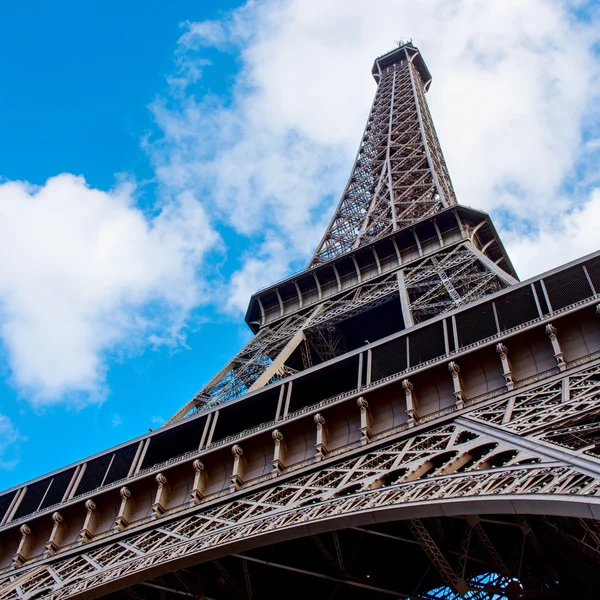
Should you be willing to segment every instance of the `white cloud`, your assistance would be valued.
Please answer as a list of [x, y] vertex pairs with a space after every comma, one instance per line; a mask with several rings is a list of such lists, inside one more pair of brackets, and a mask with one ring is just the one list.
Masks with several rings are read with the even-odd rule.
[[[296, 258], [307, 260], [317, 243], [346, 181], [375, 89], [370, 73], [373, 58], [392, 47], [398, 37], [412, 38], [422, 51], [434, 77], [429, 101], [460, 202], [496, 212], [504, 229], [537, 227], [575, 209], [589, 192], [577, 188], [577, 182], [598, 180], [576, 167], [591, 164], [597, 146], [582, 143], [582, 126], [588, 124], [598, 96], [599, 61], [592, 51], [598, 29], [595, 23], [576, 20], [570, 3], [548, 0], [490, 2], [486, 0], [414, 2], [410, 0], [373, 0], [367, 9], [361, 0], [269, 0], [249, 3], [216, 22], [189, 24], [177, 51], [189, 64], [202, 59], [207, 45], [241, 54], [242, 66], [235, 83], [232, 102], [226, 105], [193, 90], [172, 109], [159, 100], [152, 109], [165, 137], [152, 149], [159, 176], [170, 189], [208, 189], [213, 217], [251, 241], [246, 261], [232, 280], [231, 307], [243, 308], [249, 295], [268, 277], [277, 278]], [[564, 184], [574, 188], [570, 197], [563, 191]], [[547, 239], [542, 235], [536, 238], [541, 245]], [[576, 2], [580, 13], [586, 5]], [[523, 259], [515, 257], [518, 270]], [[271, 252], [278, 239], [279, 251]]]
[[146, 343], [151, 335], [172, 339], [177, 336], [190, 312], [202, 299], [197, 271], [206, 250], [216, 243], [217, 238], [209, 226], [204, 209], [191, 195], [183, 193], [174, 201], [167, 204], [153, 217], [146, 216], [135, 204], [133, 185], [124, 184], [109, 192], [89, 188], [83, 178], [64, 174], [48, 180], [44, 186], [36, 188], [20, 181], [0, 184], [0, 254], [5, 258], [0, 263], [0, 335], [7, 350], [13, 383], [37, 405], [68, 400], [78, 405], [103, 400], [107, 355], [117, 352], [136, 351]]
[[10, 418], [0, 413], [0, 469], [7, 470], [13, 469], [19, 463], [19, 455], [20, 443], [26, 440], [14, 426]]
[[598, 234], [598, 223], [600, 223], [600, 189], [595, 189], [587, 202], [569, 212], [552, 219], [542, 220], [538, 230], [529, 235], [517, 235], [510, 233], [505, 236], [508, 251], [512, 258], [520, 267], [520, 274], [523, 279], [531, 277], [542, 271], [548, 270], [580, 257], [593, 251], [600, 249], [600, 238]]
[[112, 421], [112, 425], [113, 427], [117, 427], [121, 425], [123, 422], [122, 417], [117, 413], [116, 412], [113, 416]]

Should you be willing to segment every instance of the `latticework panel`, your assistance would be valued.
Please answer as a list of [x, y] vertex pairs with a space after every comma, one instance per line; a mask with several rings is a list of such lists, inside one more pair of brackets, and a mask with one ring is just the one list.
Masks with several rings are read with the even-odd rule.
[[383, 69], [372, 108], [350, 179], [331, 223], [311, 262], [312, 267], [359, 246], [370, 242], [396, 229], [416, 222], [433, 214], [445, 206], [456, 204], [454, 192], [426, 102], [423, 81], [405, 52], [403, 59]]
[[409, 302], [409, 306], [414, 322], [418, 323], [499, 290], [508, 285], [497, 272], [483, 263], [468, 244], [455, 246], [452, 250], [440, 252], [405, 271], [404, 279]]

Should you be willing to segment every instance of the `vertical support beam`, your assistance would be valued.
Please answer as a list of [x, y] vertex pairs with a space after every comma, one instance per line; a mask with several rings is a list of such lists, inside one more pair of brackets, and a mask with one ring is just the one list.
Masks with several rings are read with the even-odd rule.
[[404, 379], [402, 382], [402, 387], [405, 393], [406, 403], [406, 413], [408, 417], [408, 427], [414, 427], [419, 417], [417, 409], [417, 402], [413, 384], [408, 380], [408, 379]]
[[319, 413], [314, 415], [314, 422], [316, 426], [316, 445], [315, 443], [316, 457], [316, 461], [322, 460], [328, 453], [327, 443], [328, 443], [327, 436], [326, 421], [323, 415]]
[[452, 323], [452, 329], [454, 337], [455, 346], [455, 350], [458, 350], [460, 346], [458, 335], [456, 319], [455, 315], [452, 315], [451, 319]]
[[533, 282], [530, 286], [532, 293], [536, 306], [538, 313], [538, 315], [540, 318], [544, 316], [543, 313], [537, 292], [534, 284]]
[[154, 514], [155, 518], [161, 518], [165, 513], [170, 491], [167, 478], [163, 473], [158, 473], [155, 478], [157, 485], [157, 490], [155, 496], [154, 502], [151, 508]]
[[280, 316], [281, 318], [284, 314], [284, 307], [282, 299], [279, 291], [277, 287], [275, 290], [278, 301], [280, 308]]
[[367, 363], [366, 382], [367, 387], [371, 384], [372, 380], [372, 350], [370, 347], [367, 351]]
[[313, 277], [317, 288], [318, 294], [318, 299], [321, 300], [322, 300], [322, 289], [320, 283], [320, 282], [316, 273], [313, 273]]
[[352, 261], [354, 265], [357, 276], [358, 283], [360, 283], [362, 282], [362, 278], [359, 266], [354, 255], [352, 255]]
[[466, 399], [464, 394], [463, 385], [462, 379], [460, 375], [460, 367], [456, 362], [452, 361], [448, 365], [449, 371], [452, 377], [453, 383], [455, 400], [455, 404], [458, 410], [464, 409]]
[[372, 253], [375, 259], [378, 274], [381, 274], [382, 272], [381, 263], [375, 248], [373, 246], [372, 249]]
[[277, 407], [276, 410], [275, 421], [279, 421], [281, 418], [281, 413], [283, 402], [284, 395], [285, 391], [285, 384], [281, 384], [280, 389]]
[[234, 461], [231, 479], [234, 491], [236, 491], [240, 489], [244, 482], [245, 466], [245, 460], [241, 446], [235, 444], [231, 450], [234, 457]]
[[417, 233], [415, 229], [414, 228], [411, 230], [417, 246], [419, 258], [423, 256], [422, 244], [421, 246], [420, 240]]
[[449, 340], [448, 329], [447, 319], [443, 319], [442, 323], [443, 327], [444, 342], [445, 350], [445, 355], [449, 354], [450, 350]]
[[68, 495], [67, 500], [70, 500], [76, 496], [78, 488], [85, 473], [88, 467], [88, 463], [84, 463], [81, 468]]
[[128, 526], [133, 507], [134, 500], [131, 492], [129, 488], [124, 485], [120, 490], [120, 494], [121, 500], [117, 516], [115, 520], [114, 527], [115, 531], [124, 531]]
[[508, 356], [508, 350], [506, 346], [502, 343], [498, 343], [496, 346], [496, 351], [501, 360], [503, 375], [507, 389], [510, 390], [514, 389], [515, 383], [510, 363]]
[[216, 426], [220, 412], [218, 410], [213, 413], [213, 418], [211, 426], [206, 443], [205, 449], [206, 448], [208, 448], [212, 442]]
[[145, 445], [145, 440], [141, 440], [138, 445], [137, 449], [127, 475], [128, 478], [133, 476], [136, 470], [139, 459], [143, 449], [144, 443]]
[[212, 419], [214, 415], [214, 413], [210, 412], [212, 413], [209, 413], [206, 420], [204, 424], [203, 430], [200, 441], [198, 447], [198, 451], [202, 450], [207, 437]]
[[394, 238], [391, 239], [393, 240], [391, 240], [396, 253], [398, 263], [398, 267], [402, 265], [402, 259], [400, 251]]
[[288, 382], [287, 392], [284, 409], [283, 418], [287, 418], [289, 411], [291, 399], [292, 390], [293, 386], [293, 381], [289, 381], [291, 382]]
[[283, 433], [280, 430], [276, 429], [272, 433], [272, 438], [274, 442], [274, 452], [272, 464], [274, 472], [278, 475], [285, 469], [285, 445]]
[[434, 219], [433, 222], [434, 227], [440, 244], [440, 247], [443, 248], [445, 244], [444, 245], [444, 240], [438, 225], [437, 220], [438, 219]]
[[331, 265], [337, 282], [338, 292], [341, 291], [342, 287], [341, 285], [341, 281], [338, 270], [337, 269], [335, 263], [331, 263], [333, 264]]
[[266, 316], [265, 313], [264, 306], [259, 295], [256, 298], [259, 308], [261, 315], [261, 327], [265, 325]]
[[70, 481], [61, 499], [61, 502], [66, 502], [70, 497], [71, 492], [78, 478], [79, 473], [83, 465], [79, 464], [75, 469], [72, 476]]
[[408, 293], [406, 287], [404, 275], [404, 270], [397, 271], [397, 276], [399, 292], [399, 296], [401, 307], [402, 314], [404, 322], [405, 328], [407, 328], [415, 324], [410, 310], [410, 303]]
[[194, 476], [193, 488], [191, 494], [192, 499], [195, 504], [199, 504], [203, 500], [206, 487], [207, 479], [204, 463], [201, 460], [197, 459], [193, 462]]
[[146, 439], [138, 460], [138, 462], [136, 466], [134, 471], [134, 475], [137, 475], [141, 469], [147, 452], [150, 444], [151, 443], [151, 439], [150, 437], [146, 438]]
[[83, 526], [79, 533], [80, 543], [88, 543], [93, 537], [97, 525], [99, 514], [96, 503], [93, 499], [88, 499], [85, 503], [85, 507], [87, 512], [84, 521]]
[[540, 286], [541, 288], [549, 310], [549, 312], [553, 312], [553, 308], [549, 298], [545, 284], [543, 279], [539, 279]]
[[583, 270], [589, 285], [592, 291], [593, 295], [597, 295], [598, 293], [592, 281], [587, 268], [586, 267], [583, 263], [582, 268]]
[[558, 340], [557, 333], [557, 328], [550, 323], [546, 325], [545, 330], [546, 334], [548, 335], [551, 342], [555, 358], [558, 366], [561, 371], [566, 370], [566, 364], [561, 347]]
[[20, 528], [21, 538], [16, 552], [12, 560], [12, 566], [15, 568], [21, 567], [28, 557], [33, 537], [31, 527], [27, 524], [23, 524]]
[[64, 529], [63, 521], [63, 517], [60, 512], [57, 511], [52, 514], [53, 525], [49, 539], [45, 547], [44, 554], [45, 557], [51, 556], [57, 552], [62, 542], [62, 533]]
[[294, 281], [294, 285], [297, 293], [299, 304], [299, 308], [302, 308], [303, 306], [303, 297], [297, 281]]
[[357, 405], [360, 411], [360, 421], [361, 443], [363, 445], [369, 443], [372, 437], [371, 420], [372, 422], [368, 401], [362, 396], [357, 399]]
[[363, 364], [364, 360], [364, 352], [361, 352], [358, 357], [358, 365], [357, 384], [357, 388], [359, 391], [362, 387]]
[[12, 500], [6, 513], [3, 518], [0, 522], [0, 526], [11, 522], [27, 490], [27, 486], [25, 486], [18, 490]]

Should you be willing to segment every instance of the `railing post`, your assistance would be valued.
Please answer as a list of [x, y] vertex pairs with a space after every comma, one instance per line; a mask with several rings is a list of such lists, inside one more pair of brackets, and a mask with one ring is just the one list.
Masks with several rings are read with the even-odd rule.
[[167, 478], [163, 473], [158, 473], [155, 478], [157, 485], [157, 489], [154, 502], [152, 506], [152, 511], [154, 512], [155, 518], [160, 518], [165, 512], [169, 494], [169, 488]]
[[414, 427], [419, 418], [417, 408], [417, 403], [416, 396], [414, 393], [414, 386], [407, 378], [402, 381], [402, 387], [405, 392], [406, 402], [406, 413], [408, 417], [408, 427]]
[[357, 405], [360, 411], [360, 424], [361, 440], [361, 444], [364, 445], [370, 442], [372, 436], [371, 423], [371, 414], [369, 408], [369, 402], [362, 396], [357, 399]]
[[134, 501], [130, 489], [124, 485], [120, 490], [120, 494], [121, 500], [117, 517], [115, 521], [114, 527], [116, 531], [123, 531], [127, 528], [132, 510]]
[[52, 514], [53, 527], [48, 541], [45, 547], [45, 551], [44, 553], [46, 557], [53, 555], [59, 548], [61, 543], [61, 534], [64, 527], [62, 524], [63, 522], [63, 517], [60, 512], [57, 511]]
[[32, 541], [32, 530], [28, 524], [23, 524], [20, 528], [21, 538], [16, 552], [12, 560], [12, 566], [15, 568], [22, 566], [27, 559]]
[[191, 493], [192, 499], [195, 504], [199, 504], [204, 497], [204, 492], [206, 488], [206, 473], [204, 464], [201, 460], [197, 459], [193, 463], [194, 473], [195, 471], [194, 478], [193, 489]]
[[315, 443], [316, 457], [317, 461], [321, 460], [328, 454], [327, 441], [327, 435], [326, 422], [324, 417], [321, 413], [314, 414], [314, 422], [316, 426], [316, 445]]
[[509, 391], [515, 388], [515, 383], [510, 363], [508, 356], [508, 350], [506, 346], [502, 343], [498, 343], [496, 346], [496, 351], [501, 360], [502, 368], [506, 386]]
[[244, 482], [243, 480], [245, 468], [245, 461], [242, 448], [237, 444], [233, 446], [231, 450], [234, 457], [234, 462], [231, 479], [233, 485], [233, 489], [236, 491], [240, 489]]
[[453, 384], [455, 400], [455, 405], [458, 410], [464, 409], [466, 400], [463, 388], [463, 384], [462, 379], [460, 375], [460, 367], [456, 362], [452, 361], [448, 364], [448, 368], [453, 380]]
[[97, 523], [99, 514], [97, 509], [97, 505], [93, 499], [88, 499], [85, 503], [85, 507], [87, 511], [83, 526], [80, 531], [79, 536], [81, 543], [87, 543], [92, 539]]
[[546, 325], [545, 331], [549, 338], [551, 342], [554, 354], [558, 366], [561, 371], [566, 370], [566, 364], [560, 344], [558, 340], [557, 333], [557, 328], [550, 323]]
[[274, 442], [274, 454], [272, 463], [273, 469], [276, 474], [280, 474], [284, 470], [285, 466], [284, 462], [285, 460], [285, 445], [283, 433], [280, 430], [276, 429], [272, 433], [272, 438]]

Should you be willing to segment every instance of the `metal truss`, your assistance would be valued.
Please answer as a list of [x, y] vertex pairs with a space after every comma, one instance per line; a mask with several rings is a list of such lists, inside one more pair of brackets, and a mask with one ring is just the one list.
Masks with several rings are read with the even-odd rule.
[[411, 314], [414, 322], [418, 323], [499, 290], [508, 285], [495, 268], [485, 265], [469, 244], [461, 244], [448, 251], [442, 251], [424, 260], [416, 266], [405, 271], [404, 278]]
[[[193, 414], [239, 397], [252, 389], [275, 381], [294, 373], [285, 363], [291, 352], [305, 341], [309, 342], [320, 361], [327, 360], [344, 352], [344, 347], [340, 340], [334, 341], [325, 331], [332, 326], [388, 301], [398, 294], [398, 279], [392, 274], [342, 294], [334, 299], [325, 301], [310, 312], [293, 315], [272, 326], [265, 327], [207, 384], [168, 422], [176, 421], [189, 414]], [[303, 353], [305, 368], [313, 365], [312, 355], [306, 355], [306, 348]]]
[[406, 46], [395, 64], [382, 70], [375, 98], [350, 178], [333, 218], [309, 266], [313, 267], [359, 246], [370, 242], [398, 228], [414, 223], [435, 213], [445, 207], [456, 204], [456, 199], [425, 98], [424, 84], [412, 61], [418, 52], [413, 46]]
[[[383, 445], [350, 450], [351, 457], [318, 463], [307, 472], [274, 479], [264, 487], [208, 507], [196, 506], [141, 526], [135, 531], [117, 534], [67, 557], [55, 556], [53, 560], [0, 580], [3, 592], [0, 598], [6, 600], [47, 590], [47, 598], [68, 598], [118, 578], [128, 577], [157, 565], [166, 566], [184, 556], [196, 555], [199, 562], [203, 552], [262, 537], [266, 544], [269, 534], [304, 526], [317, 522], [355, 515], [392, 508], [408, 512], [411, 506], [433, 506], [441, 502], [510, 498], [512, 503], [520, 497], [600, 504], [600, 464], [596, 458], [580, 452], [581, 448], [558, 447], [552, 438], [555, 428], [586, 414], [596, 412], [600, 401], [600, 365], [565, 377], [559, 384], [541, 384], [506, 400], [493, 402], [447, 424], [411, 434], [405, 431]], [[474, 531], [496, 568], [500, 584], [509, 570], [478, 523], [474, 523]], [[600, 530], [582, 520], [581, 532], [574, 534], [574, 539], [600, 554]], [[452, 590], [462, 589], [464, 579], [438, 556], [437, 566]], [[411, 524], [417, 538], [432, 553], [436, 552], [418, 523]], [[466, 503], [460, 513], [470, 514]]]
[[600, 394], [600, 368], [596, 366], [584, 370], [556, 382], [545, 384], [517, 394], [506, 400], [496, 402], [470, 413], [468, 418], [489, 423], [520, 434], [526, 434], [595, 458], [598, 456], [596, 448], [599, 437], [596, 422], [598, 418], [598, 401]]

